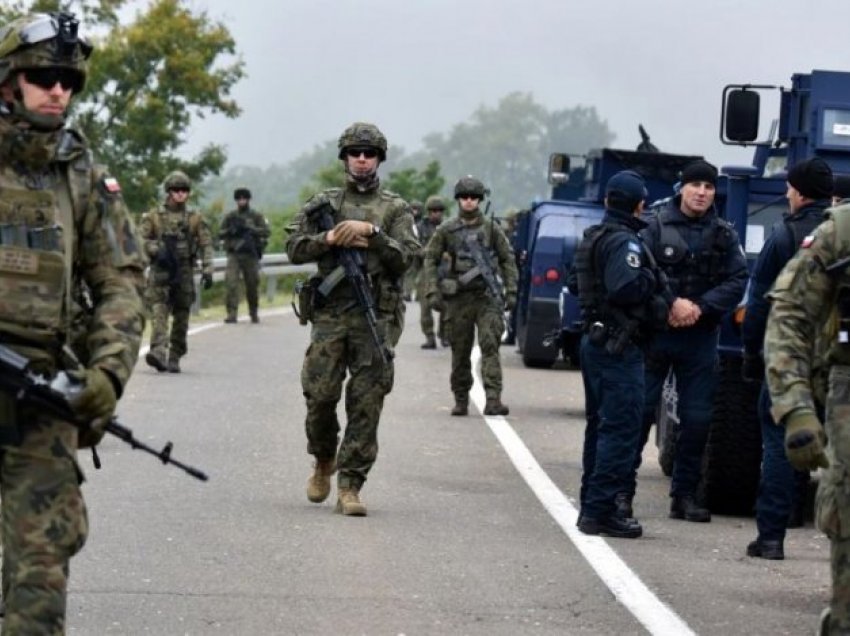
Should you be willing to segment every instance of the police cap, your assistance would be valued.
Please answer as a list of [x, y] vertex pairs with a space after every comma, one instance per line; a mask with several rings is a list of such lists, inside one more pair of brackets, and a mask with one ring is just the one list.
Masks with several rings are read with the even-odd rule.
[[632, 213], [638, 204], [646, 199], [648, 195], [644, 179], [636, 172], [631, 170], [625, 170], [617, 173], [610, 178], [606, 185], [606, 196], [608, 207], [614, 209]]

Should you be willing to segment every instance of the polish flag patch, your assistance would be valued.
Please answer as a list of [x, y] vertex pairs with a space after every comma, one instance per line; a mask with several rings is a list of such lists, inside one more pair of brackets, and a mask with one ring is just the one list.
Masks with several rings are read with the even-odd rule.
[[119, 182], [113, 177], [104, 177], [103, 182], [106, 191], [113, 194], [121, 192], [121, 188]]
[[803, 248], [809, 248], [813, 244], [815, 240], [815, 236], [813, 235], [807, 235], [802, 241], [800, 247]]

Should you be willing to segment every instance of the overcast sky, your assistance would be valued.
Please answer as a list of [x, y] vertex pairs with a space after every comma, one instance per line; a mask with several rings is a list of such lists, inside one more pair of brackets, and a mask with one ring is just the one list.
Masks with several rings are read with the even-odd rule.
[[[665, 151], [704, 155], [718, 163], [748, 163], [751, 151], [725, 147], [718, 140], [721, 92], [726, 83], [790, 84], [791, 73], [815, 69], [850, 70], [847, 26], [850, 21], [850, 0], [582, 0], [190, 0], [188, 4], [227, 24], [246, 63], [247, 77], [237, 85], [234, 96], [245, 111], [237, 121], [217, 118], [196, 121], [189, 135], [190, 150], [213, 141], [228, 146], [229, 165], [282, 163], [338, 134], [353, 120], [375, 121], [391, 143], [415, 151], [427, 133], [447, 131], [482, 105], [493, 106], [511, 91], [529, 92], [549, 110], [592, 104], [617, 136], [615, 147], [634, 148], [639, 141], [636, 124], [644, 123], [656, 145]], [[774, 118], [774, 105], [763, 101], [763, 120]]]

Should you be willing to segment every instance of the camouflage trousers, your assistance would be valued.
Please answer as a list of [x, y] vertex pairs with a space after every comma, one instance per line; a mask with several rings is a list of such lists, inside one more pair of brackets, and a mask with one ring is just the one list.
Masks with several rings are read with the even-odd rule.
[[831, 465], [822, 472], [816, 499], [816, 525], [830, 538], [832, 583], [831, 616], [827, 634], [850, 634], [850, 426], [850, 367], [836, 365], [830, 369], [825, 410], [825, 428], [829, 443], [826, 450]]
[[505, 326], [502, 307], [483, 290], [463, 292], [448, 298], [446, 304], [451, 326], [452, 368], [450, 382], [452, 392], [456, 395], [467, 395], [473, 384], [471, 354], [475, 341], [476, 328], [481, 352], [481, 374], [487, 398], [500, 398], [502, 391], [502, 375], [499, 351], [500, 342]]
[[[420, 307], [420, 324], [423, 334], [427, 337], [434, 337], [435, 333], [435, 322], [433, 316], [434, 310], [431, 304], [420, 285], [417, 291], [417, 297]], [[447, 312], [438, 313], [439, 326], [437, 331], [440, 339], [448, 339], [447, 326]]]
[[417, 281], [422, 266], [417, 263], [412, 263], [406, 271], [403, 277], [403, 292], [405, 297], [412, 297], [414, 290], [419, 296], [419, 291], [417, 288]]
[[[152, 281], [146, 289], [145, 298], [148, 307], [151, 325], [150, 350], [163, 355], [168, 351], [171, 356], [183, 357], [188, 352], [187, 337], [192, 302], [194, 301], [194, 284], [191, 276], [182, 280], [173, 294], [168, 284], [158, 284]], [[169, 333], [169, 317], [172, 319]]]
[[[307, 451], [321, 461], [337, 458], [339, 488], [361, 487], [376, 459], [378, 450], [377, 430], [385, 396], [391, 391], [394, 379], [394, 365], [392, 359], [384, 366], [373, 342], [363, 313], [356, 309], [340, 313], [327, 309], [318, 310], [314, 315], [310, 343], [306, 352], [301, 374], [302, 389], [306, 400], [307, 412], [305, 426], [308, 443]], [[400, 309], [396, 315], [378, 313], [378, 333], [385, 341], [391, 351], [400, 337], [403, 314]], [[337, 405], [341, 397], [344, 383], [346, 422], [343, 438], [339, 444], [340, 426], [337, 415]]]
[[88, 531], [87, 513], [80, 488], [81, 474], [76, 462], [77, 430], [67, 423], [26, 411], [18, 422], [24, 422], [22, 443], [17, 446], [3, 446], [0, 452], [0, 495], [3, 556], [2, 573], [2, 595], [5, 605], [2, 634], [63, 634], [65, 630], [66, 598], [70, 558], [84, 546]]
[[253, 254], [229, 252], [227, 258], [226, 275], [225, 279], [226, 287], [226, 304], [227, 316], [235, 318], [237, 314], [240, 292], [240, 275], [244, 283], [246, 299], [250, 315], [256, 315], [258, 307], [259, 261]]

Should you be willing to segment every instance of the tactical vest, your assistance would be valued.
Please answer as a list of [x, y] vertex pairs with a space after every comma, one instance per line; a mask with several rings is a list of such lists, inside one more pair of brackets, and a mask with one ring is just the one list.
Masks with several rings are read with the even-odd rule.
[[701, 238], [701, 245], [698, 250], [692, 251], [683, 237], [676, 229], [676, 224], [670, 222], [674, 217], [674, 213], [666, 208], [651, 221], [657, 226], [657, 239], [653, 250], [655, 259], [661, 269], [665, 272], [674, 295], [686, 298], [696, 298], [722, 282], [725, 276], [725, 266], [732, 235], [731, 226], [724, 220], [714, 216], [711, 224], [704, 228]]
[[56, 159], [45, 174], [38, 177], [24, 176], [8, 165], [0, 165], [0, 310], [0, 337], [12, 343], [55, 352], [64, 342], [69, 329], [73, 268], [78, 256], [79, 225], [88, 208], [93, 169], [90, 156], [72, 131], [63, 131], [57, 144]]
[[[365, 221], [384, 228], [386, 216], [400, 203], [400, 198], [392, 192], [380, 189], [368, 194], [360, 195], [349, 194], [343, 188], [332, 188], [322, 192], [329, 202], [333, 212], [333, 223], [336, 224], [347, 219]], [[386, 271], [381, 262], [376, 250], [361, 250], [365, 263], [365, 272], [375, 294], [374, 300], [379, 311], [387, 313], [395, 312], [398, 308], [401, 291], [399, 278]], [[349, 306], [354, 298], [353, 289], [342, 278], [338, 283], [334, 282], [326, 303]], [[338, 265], [334, 250], [330, 250], [318, 259], [317, 264], [319, 278], [324, 280], [332, 274], [336, 275]]]
[[464, 223], [459, 219], [455, 219], [447, 229], [447, 251], [451, 258], [447, 278], [458, 280], [458, 291], [478, 291], [487, 288], [487, 283], [481, 275], [471, 276], [476, 266], [474, 251], [479, 249], [483, 254], [484, 258], [489, 260], [493, 271], [498, 274], [499, 270], [490, 240], [491, 232], [486, 218], [480, 225], [471, 226]]
[[800, 246], [804, 238], [812, 233], [815, 228], [822, 222], [824, 218], [822, 209], [819, 214], [811, 211], [804, 216], [795, 215], [789, 216], [778, 222], [786, 227], [790, 235], [794, 252]]
[[172, 235], [178, 237], [175, 243], [176, 255], [182, 265], [188, 265], [198, 256], [197, 252], [198, 246], [196, 239], [200, 230], [203, 215], [196, 211], [185, 209], [181, 212], [171, 211], [163, 207], [158, 209], [150, 211], [148, 215], [153, 233], [157, 240], [161, 240], [165, 235]]
[[[850, 264], [842, 270], [834, 273], [837, 278], [837, 291], [835, 304], [837, 316], [837, 325], [828, 320], [825, 328], [828, 333], [822, 334], [827, 341], [832, 343], [829, 352], [828, 359], [834, 364], [850, 366], [850, 272]], [[845, 245], [850, 243], [850, 205], [830, 209], [830, 216], [833, 220], [835, 227], [835, 239], [838, 244]]]

